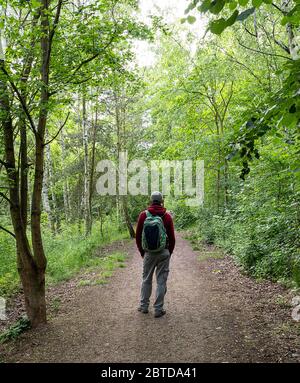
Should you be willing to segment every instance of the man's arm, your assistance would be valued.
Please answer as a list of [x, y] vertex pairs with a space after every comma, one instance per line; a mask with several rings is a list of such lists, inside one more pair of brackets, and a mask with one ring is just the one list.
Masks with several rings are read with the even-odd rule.
[[143, 226], [145, 219], [146, 215], [145, 212], [141, 212], [138, 219], [136, 230], [136, 244], [139, 251], [142, 257], [143, 257], [145, 252], [142, 247], [142, 236]]
[[166, 230], [169, 242], [169, 248], [170, 254], [172, 254], [174, 250], [175, 244], [175, 234], [173, 220], [170, 214], [168, 214], [166, 225]]

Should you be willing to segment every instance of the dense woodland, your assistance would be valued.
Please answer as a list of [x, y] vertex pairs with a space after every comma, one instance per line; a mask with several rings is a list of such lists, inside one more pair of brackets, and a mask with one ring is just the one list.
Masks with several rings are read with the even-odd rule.
[[[299, 134], [300, 112], [300, 0], [271, 1], [267, 0], [206, 0], [187, 2], [187, 9], [180, 22], [167, 26], [162, 17], [152, 16], [151, 24], [140, 21], [138, 0], [73, 1], [65, 0], [0, 0], [0, 189], [0, 295], [9, 296], [20, 289], [20, 281], [24, 293], [27, 313], [33, 326], [46, 321], [45, 285], [66, 279], [94, 262], [93, 249], [103, 243], [127, 236], [134, 237], [134, 224], [140, 211], [148, 204], [146, 196], [100, 196], [96, 190], [98, 160], [117, 159], [121, 151], [128, 151], [128, 159], [159, 160], [203, 159], [205, 164], [205, 197], [203, 206], [192, 208], [186, 206], [184, 197], [165, 196], [165, 205], [174, 212], [177, 230], [189, 228], [195, 237], [207, 243], [223, 247], [251, 276], [283, 282], [290, 286], [300, 286], [300, 193]], [[148, 41], [155, 48], [155, 65], [142, 68], [136, 64], [134, 44], [137, 40]], [[207, 23], [205, 37], [194, 36], [189, 30], [189, 25], [199, 23], [200, 18]]]

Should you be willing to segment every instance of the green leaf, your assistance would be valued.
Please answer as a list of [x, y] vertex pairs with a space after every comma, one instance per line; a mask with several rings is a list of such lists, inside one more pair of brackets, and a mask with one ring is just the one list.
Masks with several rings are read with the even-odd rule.
[[235, 10], [237, 6], [237, 2], [235, 1], [231, 1], [229, 4], [229, 9], [231, 10]]
[[209, 10], [211, 4], [211, 0], [204, 0], [201, 5], [197, 7], [198, 11], [201, 12], [205, 13], [206, 12]]
[[283, 26], [284, 26], [289, 22], [289, 18], [286, 16], [284, 16], [281, 20], [280, 24]]
[[250, 15], [254, 13], [255, 9], [254, 7], [249, 9], [248, 9], [244, 11], [239, 14], [236, 20], [241, 22], [242, 21], [246, 20]]
[[225, 29], [227, 26], [226, 20], [223, 18], [213, 21], [211, 21], [209, 25], [209, 28], [211, 32], [218, 35], [222, 33]]
[[224, 7], [225, 5], [225, 0], [213, 0], [211, 4], [209, 9], [211, 13], [215, 14], [219, 14]]
[[263, 0], [252, 0], [252, 3], [253, 7], [257, 8], [260, 7], [261, 3], [262, 5]]
[[196, 3], [198, 2], [192, 1], [185, 10], [184, 13], [187, 14], [196, 7]]
[[181, 18], [180, 23], [181, 21], [181, 24], [185, 23], [187, 19], [185, 18]]
[[246, 6], [248, 4], [248, 0], [238, 0], [238, 3], [242, 6]]
[[235, 10], [233, 13], [226, 21], [227, 26], [229, 26], [233, 25], [236, 20], [239, 13], [238, 10]]
[[189, 15], [187, 18], [188, 23], [191, 24], [195, 23], [196, 19], [196, 17]]
[[268, 4], [272, 4], [272, 1], [274, 0], [263, 0], [264, 3]]

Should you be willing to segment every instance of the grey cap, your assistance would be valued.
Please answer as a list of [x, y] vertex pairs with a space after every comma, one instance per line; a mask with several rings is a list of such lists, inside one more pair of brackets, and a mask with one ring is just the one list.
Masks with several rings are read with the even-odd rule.
[[161, 203], [163, 199], [163, 198], [162, 194], [158, 191], [154, 191], [151, 195], [151, 200], [152, 202], [156, 201]]

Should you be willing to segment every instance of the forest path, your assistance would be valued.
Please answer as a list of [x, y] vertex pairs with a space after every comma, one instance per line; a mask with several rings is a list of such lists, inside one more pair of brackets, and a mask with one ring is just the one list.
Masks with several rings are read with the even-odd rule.
[[142, 266], [142, 260], [136, 250], [133, 242], [123, 244], [131, 254], [128, 258], [126, 268], [116, 270], [107, 285], [77, 287], [72, 299], [61, 307], [58, 314], [45, 326], [37, 330], [28, 331], [5, 347], [5, 361], [16, 362], [268, 362], [299, 361], [299, 337], [296, 333], [295, 321], [292, 323], [289, 305], [277, 304], [278, 297], [283, 300], [290, 298], [288, 291], [277, 285], [267, 282], [257, 282], [241, 274], [229, 257], [218, 259], [212, 258], [198, 259], [199, 253], [193, 251], [188, 241], [183, 238], [182, 234], [177, 233], [176, 249], [171, 259], [168, 287], [165, 303], [167, 315], [154, 319], [152, 306], [149, 314], [143, 314], [137, 311], [139, 300]]

